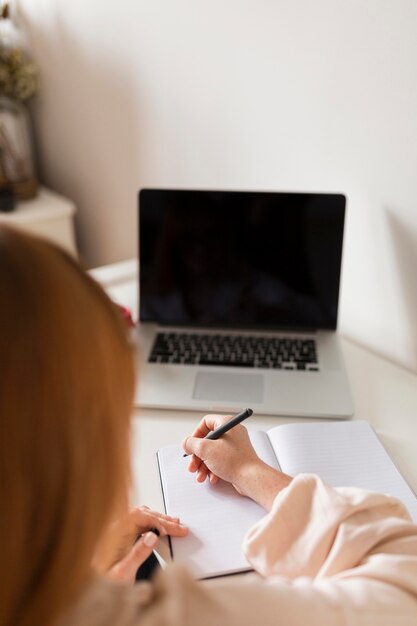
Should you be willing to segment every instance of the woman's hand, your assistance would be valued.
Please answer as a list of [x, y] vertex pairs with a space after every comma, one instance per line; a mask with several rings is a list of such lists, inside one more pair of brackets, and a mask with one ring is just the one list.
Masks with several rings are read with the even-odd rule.
[[188, 467], [190, 472], [197, 472], [197, 482], [204, 482], [208, 476], [211, 483], [215, 484], [219, 478], [232, 483], [239, 492], [238, 478], [246, 466], [257, 464], [261, 462], [251, 443], [246, 428], [238, 424], [219, 439], [214, 441], [204, 439], [207, 434], [230, 420], [232, 416], [207, 415], [202, 420], [191, 436], [184, 440], [183, 447], [186, 452], [193, 454]]
[[179, 518], [175, 518], [152, 511], [146, 506], [133, 509], [124, 517], [110, 525], [98, 546], [93, 561], [94, 568], [112, 579], [122, 581], [134, 581], [137, 569], [150, 556], [158, 541], [158, 535], [150, 530], [155, 528], [161, 537], [168, 535], [179, 537], [184, 536], [188, 533], [187, 527], [181, 524]]
[[202, 482], [209, 478], [211, 484], [215, 485], [219, 478], [231, 483], [240, 494], [250, 497], [269, 511], [275, 497], [280, 490], [289, 484], [291, 478], [266, 464], [258, 457], [250, 441], [246, 428], [241, 425], [237, 425], [217, 440], [204, 439], [207, 434], [230, 420], [232, 416], [207, 415], [202, 420], [191, 436], [184, 440], [183, 447], [186, 453], [193, 454], [188, 467], [190, 472], [197, 472], [197, 481]]

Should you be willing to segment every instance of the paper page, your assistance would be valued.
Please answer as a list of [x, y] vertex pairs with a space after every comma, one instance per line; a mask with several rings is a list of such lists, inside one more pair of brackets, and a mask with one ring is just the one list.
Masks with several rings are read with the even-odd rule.
[[252, 444], [257, 454], [264, 462], [273, 467], [279, 470], [280, 468], [277, 458], [275, 454], [268, 436], [264, 431], [253, 430], [249, 430], [248, 433]]
[[[165, 505], [167, 514], [180, 517], [183, 522], [189, 526], [189, 535], [184, 538], [172, 538], [171, 542], [174, 561], [186, 564], [197, 578], [202, 578], [248, 570], [250, 566], [243, 555], [241, 547], [244, 536], [251, 526], [266, 514], [265, 510], [246, 497], [240, 496], [230, 484], [221, 481], [215, 486], [210, 485], [208, 481], [202, 484], [196, 482], [195, 474], [189, 473], [187, 469], [189, 458], [183, 458], [183, 450], [178, 446], [167, 446], [158, 451], [158, 455]], [[276, 464], [270, 444], [265, 433], [254, 431], [251, 435], [258, 453], [269, 464]]]
[[282, 425], [268, 431], [270, 441], [283, 471], [292, 476], [302, 473], [313, 473], [318, 475], [327, 483], [333, 486], [352, 486], [389, 495], [401, 500], [408, 510], [413, 520], [417, 523], [417, 498], [397, 469], [372, 428], [367, 422], [363, 421], [347, 422], [307, 423]]

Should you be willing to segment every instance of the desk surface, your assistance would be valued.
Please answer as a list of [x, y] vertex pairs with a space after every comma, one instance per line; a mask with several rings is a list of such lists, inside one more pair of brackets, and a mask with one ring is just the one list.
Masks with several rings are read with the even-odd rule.
[[[342, 337], [342, 346], [355, 406], [354, 419], [366, 419], [375, 429], [385, 447], [412, 488], [417, 494], [417, 376], [381, 357], [376, 355]], [[194, 412], [141, 409], [135, 411], [133, 423], [133, 446], [134, 502], [146, 504], [157, 510], [163, 510], [163, 506], [155, 453], [159, 447], [179, 442], [190, 433], [202, 415]], [[93, 270], [91, 274], [100, 281], [114, 300], [130, 308], [136, 319], [137, 313], [137, 265], [134, 260]], [[301, 418], [276, 418], [269, 416], [252, 416], [250, 426], [255, 429], [267, 429], [282, 423], [297, 422]]]

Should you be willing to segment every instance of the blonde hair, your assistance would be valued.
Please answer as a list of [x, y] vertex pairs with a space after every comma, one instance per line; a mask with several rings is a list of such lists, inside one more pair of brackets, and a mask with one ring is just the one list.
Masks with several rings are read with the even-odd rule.
[[126, 506], [129, 471], [129, 422], [134, 386], [133, 359], [119, 311], [97, 284], [80, 269], [76, 262], [56, 247], [42, 240], [2, 227], [0, 231], [0, 490], [1, 504], [0, 527], [0, 624], [24, 626], [50, 625], [73, 601], [91, 576], [91, 559], [98, 540], [116, 510]]

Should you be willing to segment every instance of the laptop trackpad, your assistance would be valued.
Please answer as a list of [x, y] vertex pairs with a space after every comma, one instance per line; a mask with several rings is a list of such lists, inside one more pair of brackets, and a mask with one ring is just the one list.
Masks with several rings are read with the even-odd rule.
[[196, 377], [193, 398], [197, 400], [208, 400], [216, 402], [222, 401], [244, 403], [259, 403], [263, 402], [264, 394], [264, 377], [260, 374], [242, 374], [209, 372], [199, 372]]

